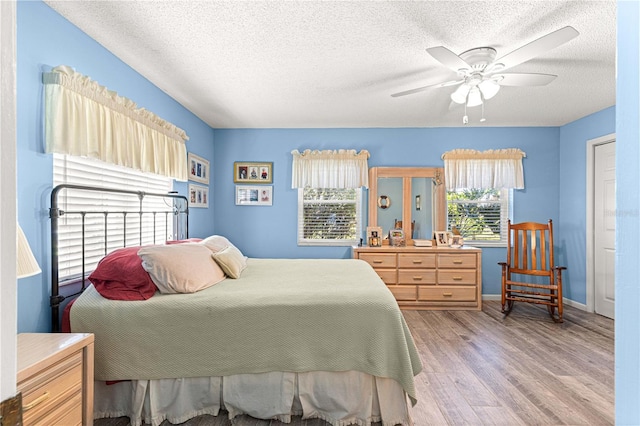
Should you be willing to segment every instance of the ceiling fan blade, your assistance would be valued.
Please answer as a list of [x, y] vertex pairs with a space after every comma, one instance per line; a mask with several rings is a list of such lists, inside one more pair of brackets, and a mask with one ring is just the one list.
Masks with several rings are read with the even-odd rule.
[[527, 61], [567, 42], [578, 36], [579, 32], [569, 25], [537, 39], [509, 53], [502, 57], [495, 60], [488, 68], [487, 72], [498, 72], [510, 68]]
[[492, 76], [492, 78], [503, 77], [499, 80], [496, 79], [499, 85], [504, 86], [543, 86], [548, 84], [555, 79], [558, 75], [533, 73], [506, 73]]
[[443, 87], [452, 86], [463, 83], [465, 80], [452, 80], [444, 82], [433, 84], [417, 88], [401, 92], [392, 94], [391, 97], [396, 97], [403, 96], [420, 92], [431, 88], [438, 87]]
[[448, 49], [442, 46], [438, 46], [436, 47], [428, 48], [426, 49], [429, 54], [444, 65], [449, 68], [455, 72], [457, 72], [462, 69], [471, 69], [470, 65], [468, 64], [457, 55]]

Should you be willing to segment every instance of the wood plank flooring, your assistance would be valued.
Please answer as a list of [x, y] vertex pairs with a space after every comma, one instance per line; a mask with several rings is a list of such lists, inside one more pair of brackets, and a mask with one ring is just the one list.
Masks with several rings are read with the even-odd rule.
[[[565, 306], [564, 324], [553, 323], [544, 307], [518, 302], [509, 316], [504, 318], [500, 311], [500, 302], [485, 301], [483, 311], [403, 311], [423, 362], [423, 370], [415, 379], [419, 403], [411, 409], [415, 426], [438, 425], [614, 425], [614, 322], [609, 319]], [[244, 416], [229, 421], [225, 412], [218, 416], [200, 416], [182, 424], [190, 426], [285, 426], [279, 421], [259, 420]], [[95, 426], [124, 426], [129, 423], [127, 418], [96, 420]], [[303, 420], [297, 416], [289, 426], [328, 426], [326, 422], [319, 420]]]

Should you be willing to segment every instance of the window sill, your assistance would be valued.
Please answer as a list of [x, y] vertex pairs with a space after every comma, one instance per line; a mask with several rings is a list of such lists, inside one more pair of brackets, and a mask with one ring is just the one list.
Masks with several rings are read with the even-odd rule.
[[507, 246], [506, 242], [498, 242], [476, 241], [470, 241], [464, 240], [464, 244], [465, 246], [469, 246], [481, 248], [506, 248]]
[[297, 246], [312, 246], [333, 247], [351, 247], [358, 244], [360, 241], [350, 240], [345, 240], [337, 241], [298, 241]]

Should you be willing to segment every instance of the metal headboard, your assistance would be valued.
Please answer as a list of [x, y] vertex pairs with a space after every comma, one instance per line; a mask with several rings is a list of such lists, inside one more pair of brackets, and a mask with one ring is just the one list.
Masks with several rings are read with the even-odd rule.
[[[127, 246], [127, 216], [138, 215], [139, 219], [139, 244], [142, 245], [143, 231], [143, 219], [148, 216], [153, 218], [152, 225], [154, 236], [160, 224], [156, 220], [156, 215], [164, 215], [165, 235], [168, 235], [169, 214], [174, 225], [181, 229], [174, 229], [172, 234], [179, 239], [188, 238], [189, 216], [188, 201], [186, 197], [175, 192], [165, 193], [153, 193], [120, 189], [66, 184], [60, 184], [53, 189], [51, 195], [51, 206], [48, 214], [51, 219], [51, 292], [50, 301], [52, 320], [52, 332], [60, 332], [60, 306], [64, 300], [78, 295], [83, 292], [86, 287], [87, 270], [85, 272], [85, 217], [95, 215], [104, 217], [104, 251], [106, 256], [108, 248], [108, 217], [121, 214], [124, 233], [122, 248]], [[75, 215], [81, 217], [82, 271], [78, 281], [82, 283], [80, 290], [72, 294], [66, 295], [60, 295], [59, 258], [59, 221], [61, 217]], [[139, 207], [137, 211], [107, 210], [100, 210], [66, 211], [59, 208], [59, 196], [62, 191], [88, 191], [92, 192], [128, 194], [137, 196], [139, 201]], [[159, 197], [165, 199], [172, 199], [172, 203], [164, 210], [143, 210], [143, 200], [150, 197]]]

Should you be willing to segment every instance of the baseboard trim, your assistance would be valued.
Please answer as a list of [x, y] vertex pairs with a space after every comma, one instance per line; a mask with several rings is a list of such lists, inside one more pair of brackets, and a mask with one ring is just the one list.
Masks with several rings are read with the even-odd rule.
[[[563, 298], [563, 303], [568, 306], [574, 307], [584, 311], [589, 312], [587, 305], [582, 303], [578, 302], [565, 298]], [[482, 301], [501, 301], [501, 294], [482, 294]]]
[[482, 296], [482, 300], [491, 301], [500, 301], [501, 299], [501, 294], [483, 294]]

